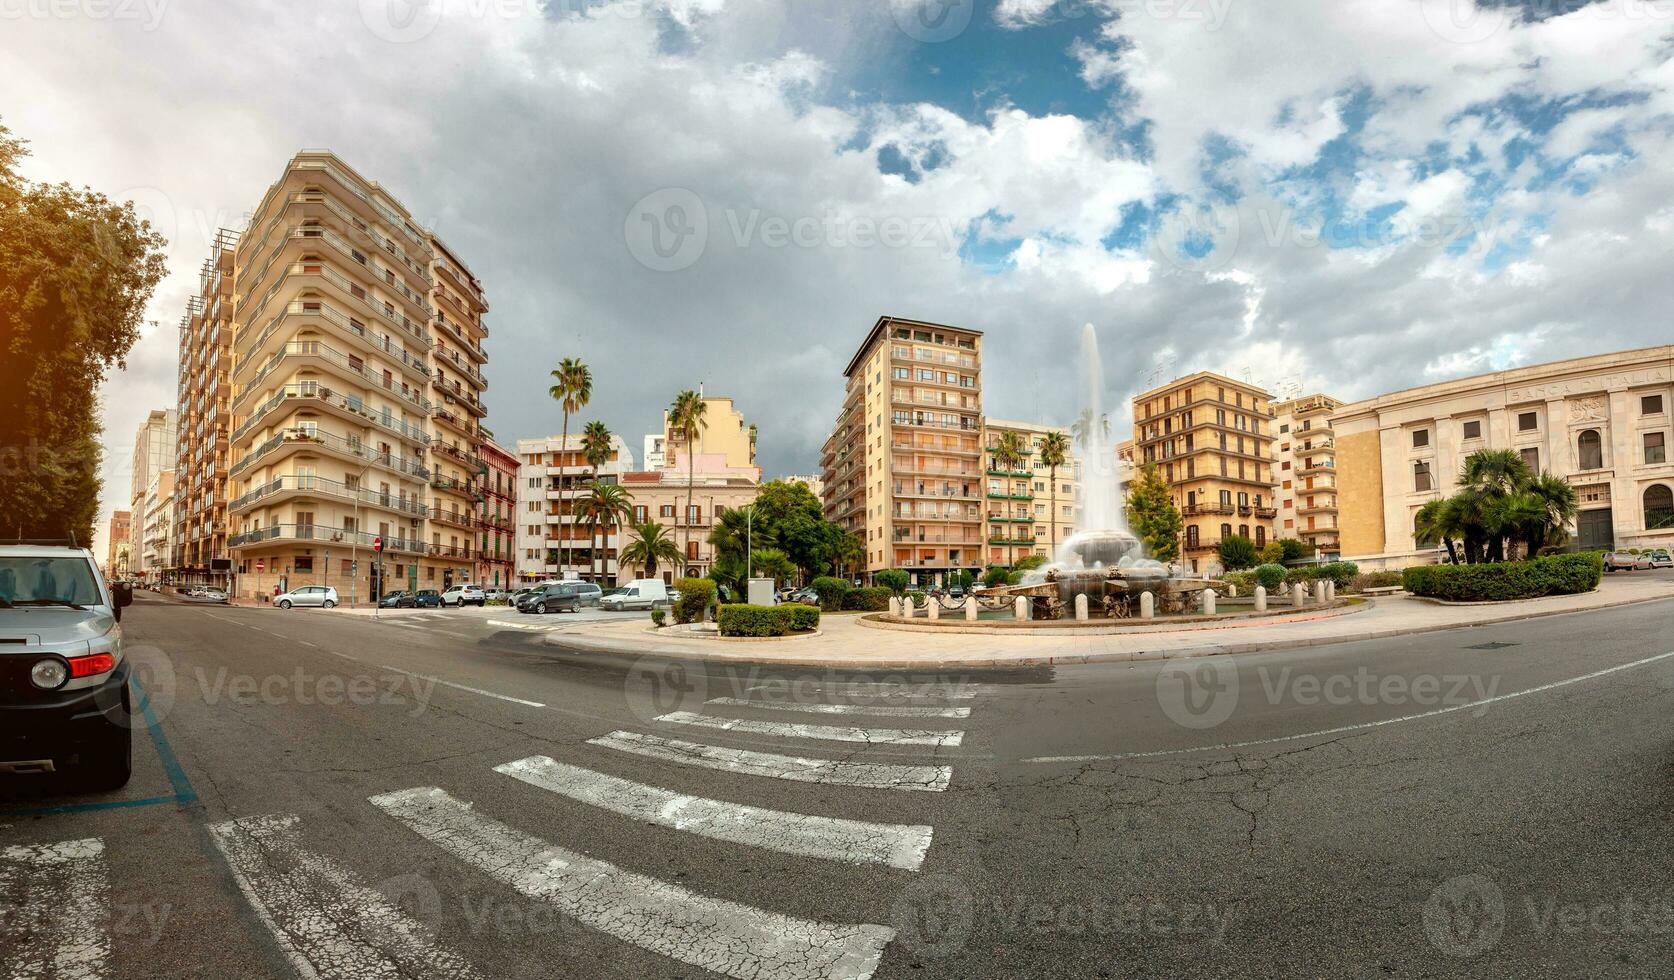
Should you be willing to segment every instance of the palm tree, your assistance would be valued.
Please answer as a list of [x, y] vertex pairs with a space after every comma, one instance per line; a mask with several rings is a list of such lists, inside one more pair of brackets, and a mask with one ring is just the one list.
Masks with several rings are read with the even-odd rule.
[[595, 481], [590, 487], [588, 495], [578, 502], [580, 513], [588, 524], [590, 545], [602, 529], [604, 548], [596, 549], [600, 568], [596, 578], [602, 583], [605, 576], [605, 564], [604, 553], [608, 551], [608, 536], [611, 526], [625, 524], [631, 519], [632, 511], [631, 496], [625, 488], [618, 484], [602, 484]]
[[[1012, 471], [1020, 469], [1026, 461], [1029, 451], [1021, 434], [1015, 431], [1002, 431], [994, 444], [990, 449], [997, 469]], [[1015, 552], [1015, 531], [1008, 527], [1007, 534], [1010, 560], [1007, 567], [1015, 566], [1016, 557]]]
[[671, 404], [668, 414], [668, 426], [671, 434], [684, 441], [688, 460], [688, 487], [686, 515], [686, 543], [689, 551], [691, 539], [691, 518], [695, 480], [696, 441], [701, 431], [707, 427], [705, 402], [697, 392], [688, 389], [679, 393]]
[[1057, 518], [1056, 495], [1057, 489], [1056, 470], [1067, 462], [1069, 447], [1069, 441], [1061, 431], [1050, 431], [1043, 437], [1039, 451], [1040, 462], [1048, 467], [1050, 483], [1049, 535], [1050, 539], [1050, 550], [1056, 555], [1056, 533]]
[[659, 522], [649, 521], [631, 526], [637, 540], [623, 548], [620, 557], [621, 563], [643, 566], [645, 578], [655, 578], [660, 563], [665, 561], [671, 564], [682, 560], [683, 554], [679, 546]]
[[[563, 416], [563, 425], [559, 461], [559, 484], [561, 489], [567, 489], [564, 485], [565, 470], [564, 455], [569, 449], [567, 442], [569, 416], [589, 403], [592, 391], [592, 376], [589, 368], [578, 358], [564, 358], [550, 375], [554, 382], [549, 389], [549, 395], [561, 405]], [[565, 538], [561, 533], [559, 549], [559, 576], [563, 576], [564, 564]], [[559, 512], [561, 522], [563, 511], [563, 499], [561, 495]]]

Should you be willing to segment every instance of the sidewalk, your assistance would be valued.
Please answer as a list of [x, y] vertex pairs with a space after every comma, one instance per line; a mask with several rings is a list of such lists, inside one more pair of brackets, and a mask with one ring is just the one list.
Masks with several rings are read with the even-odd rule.
[[1596, 592], [1486, 605], [1452, 606], [1404, 595], [1372, 599], [1349, 614], [1285, 623], [1251, 621], [1193, 625], [1121, 634], [950, 633], [944, 636], [921, 630], [899, 630], [861, 621], [860, 615], [822, 616], [819, 635], [747, 642], [650, 635], [648, 620], [585, 625], [544, 638], [548, 645], [629, 656], [652, 655], [728, 662], [886, 669], [916, 669], [950, 667], [1002, 667], [1195, 657], [1366, 640], [1593, 610], [1674, 597], [1674, 579], [1621, 575], [1607, 577]]

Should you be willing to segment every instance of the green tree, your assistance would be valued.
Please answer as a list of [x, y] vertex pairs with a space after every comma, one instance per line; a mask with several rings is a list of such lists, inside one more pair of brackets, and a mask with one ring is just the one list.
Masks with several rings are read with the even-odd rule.
[[660, 564], [666, 562], [672, 565], [683, 560], [683, 552], [664, 526], [657, 522], [649, 521], [631, 526], [636, 539], [624, 548], [619, 558], [623, 565], [642, 565], [644, 577], [655, 578]]
[[618, 484], [602, 484], [595, 482], [589, 486], [587, 495], [578, 502], [578, 512], [589, 529], [590, 548], [597, 538], [603, 536], [604, 546], [593, 548], [598, 565], [596, 581], [603, 581], [609, 533], [612, 525], [621, 526], [631, 521], [632, 511], [631, 497], [626, 489]]
[[688, 466], [688, 488], [685, 518], [682, 522], [686, 528], [686, 542], [690, 545], [692, 525], [690, 518], [692, 512], [695, 481], [695, 457], [697, 453], [697, 440], [701, 432], [707, 428], [707, 404], [697, 392], [689, 389], [679, 393], [671, 404], [667, 414], [667, 423], [670, 434], [684, 442]]
[[[1001, 431], [993, 445], [989, 447], [995, 469], [1007, 471], [1018, 471], [1024, 466], [1029, 454], [1029, 449], [1021, 433], [1013, 430]], [[1016, 530], [1007, 530], [1009, 565], [1014, 568], [1016, 564]], [[1007, 517], [1013, 516], [1008, 512]]]
[[[570, 489], [565, 483], [567, 459], [570, 449], [567, 438], [570, 415], [589, 403], [592, 392], [592, 377], [589, 367], [578, 358], [564, 358], [550, 374], [553, 383], [549, 388], [549, 396], [560, 403], [563, 421], [559, 460], [559, 484], [562, 491]], [[561, 523], [558, 554], [560, 577], [564, 569], [567, 532]], [[559, 512], [563, 515], [566, 501], [561, 498]], [[571, 515], [575, 512], [571, 503]]]
[[1139, 478], [1131, 486], [1126, 506], [1129, 525], [1144, 543], [1148, 555], [1157, 561], [1172, 562], [1180, 558], [1179, 537], [1184, 527], [1183, 519], [1155, 463], [1144, 465]]
[[1254, 567], [1258, 562], [1257, 550], [1252, 540], [1240, 535], [1231, 535], [1221, 540], [1218, 547], [1218, 557], [1222, 568], [1228, 571], [1236, 571]]
[[0, 534], [58, 539], [73, 534], [83, 545], [91, 545], [101, 486], [97, 388], [108, 367], [121, 365], [139, 336], [145, 307], [165, 273], [166, 241], [126, 203], [117, 203], [89, 189], [29, 182], [16, 171], [28, 145], [0, 124], [0, 420]]
[[1059, 467], [1065, 465], [1068, 460], [1070, 444], [1068, 439], [1062, 432], [1054, 430], [1048, 433], [1043, 437], [1039, 452], [1040, 462], [1049, 469], [1049, 547], [1054, 556], [1057, 552], [1057, 536], [1056, 531], [1059, 518], [1056, 497], [1058, 485], [1056, 475]]

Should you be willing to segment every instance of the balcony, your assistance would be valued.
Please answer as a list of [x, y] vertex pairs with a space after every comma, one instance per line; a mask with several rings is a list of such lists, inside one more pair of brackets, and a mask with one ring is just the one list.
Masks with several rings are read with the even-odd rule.
[[367, 508], [387, 510], [411, 517], [426, 517], [428, 511], [420, 499], [394, 496], [364, 488], [356, 488], [340, 482], [309, 475], [288, 475], [276, 477], [230, 502], [229, 509], [235, 512], [260, 503], [272, 504], [284, 499], [299, 497], [325, 497], [351, 502]]
[[276, 461], [293, 451], [309, 451], [320, 450], [348, 458], [362, 461], [409, 478], [424, 480], [430, 478], [430, 470], [419, 461], [398, 456], [369, 447], [359, 441], [311, 428], [292, 428], [282, 430], [266, 441], [255, 447], [228, 472], [232, 478], [267, 458]]

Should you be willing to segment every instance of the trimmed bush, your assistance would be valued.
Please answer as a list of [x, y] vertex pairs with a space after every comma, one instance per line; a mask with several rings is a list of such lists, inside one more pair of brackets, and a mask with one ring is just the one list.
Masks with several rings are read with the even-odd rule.
[[1285, 582], [1287, 575], [1287, 569], [1282, 565], [1269, 563], [1258, 566], [1251, 573], [1257, 583], [1270, 593], [1274, 592]]
[[653, 607], [651, 611], [651, 616], [654, 626], [661, 628], [665, 625], [666, 619], [666, 614], [664, 609], [660, 607]]
[[742, 636], [751, 637], [784, 636], [791, 630], [792, 614], [789, 606], [770, 607], [745, 604], [731, 604], [719, 607], [717, 619], [720, 635], [725, 636]]
[[1502, 601], [1586, 592], [1596, 588], [1602, 575], [1602, 559], [1597, 553], [1558, 555], [1520, 561], [1458, 565], [1415, 566], [1402, 571], [1402, 586], [1412, 594], [1454, 601]]
[[894, 594], [888, 587], [865, 587], [850, 590], [844, 597], [843, 609], [867, 612], [876, 612], [887, 611], [888, 601]]
[[810, 586], [819, 597], [820, 609], [827, 612], [838, 611], [844, 608], [844, 600], [853, 587], [846, 581], [835, 577], [823, 576], [814, 578]]
[[874, 580], [877, 585], [889, 589], [894, 595], [900, 595], [904, 593], [910, 584], [911, 578], [907, 572], [899, 569], [890, 569], [876, 573]]
[[680, 592], [680, 598], [674, 609], [675, 622], [679, 624], [701, 622], [706, 610], [715, 605], [718, 585], [712, 580], [707, 578], [683, 578], [676, 581], [673, 587]]
[[[798, 632], [817, 630], [821, 616], [821, 608], [803, 604], [792, 604], [788, 606], [791, 618], [791, 630]], [[821, 596], [823, 603], [824, 597], [823, 592]]]

